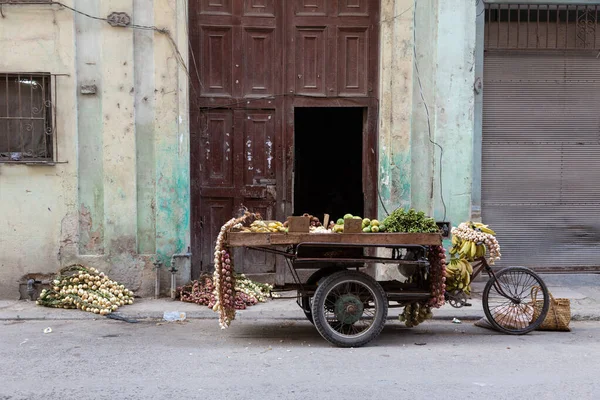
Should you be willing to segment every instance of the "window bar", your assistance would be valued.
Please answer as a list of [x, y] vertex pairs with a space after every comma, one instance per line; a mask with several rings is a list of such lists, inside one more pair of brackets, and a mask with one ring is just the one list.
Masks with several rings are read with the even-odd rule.
[[47, 102], [46, 104], [47, 88], [46, 77], [42, 75], [42, 94], [43, 126], [43, 130], [42, 134], [44, 139], [44, 156], [47, 157], [48, 150], [47, 136], [46, 131], [47, 133]]
[[53, 150], [52, 154], [47, 155], [51, 162], [54, 160], [58, 161], [58, 142], [56, 132], [57, 121], [56, 114], [56, 110], [57, 98], [58, 94], [56, 80], [58, 78], [54, 74], [53, 81], [50, 77], [51, 92], [54, 96], [54, 99], [50, 98], [52, 111], [51, 118], [51, 141]]
[[565, 49], [568, 49], [569, 47], [568, 40], [569, 34], [568, 36], [569, 22], [569, 6], [570, 5], [566, 4], [566, 16], [565, 41]]
[[574, 35], [574, 47], [577, 48], [578, 46], [578, 34], [579, 20], [578, 22], [579, 15], [578, 17], [579, 11], [579, 5], [576, 5], [575, 14], [575, 31], [573, 37]]
[[511, 4], [508, 4], [508, 10], [507, 19], [508, 23], [507, 30], [507, 48], [510, 48], [510, 36], [511, 28], [510, 24], [511, 18]]
[[34, 138], [35, 130], [35, 120], [33, 114], [33, 75], [30, 75], [30, 111], [31, 141], [32, 149], [34, 149], [35, 141], [35, 136]]
[[559, 7], [560, 6], [556, 5], [556, 33], [555, 44], [555, 48], [558, 49], [559, 33]]
[[18, 89], [18, 96], [19, 118], [19, 133], [21, 152], [21, 159], [24, 157], [25, 149], [24, 137], [22, 129], [23, 116], [22, 109], [21, 85], [21, 75], [17, 73], [17, 79], [16, 81]]
[[[546, 6], [546, 48], [549, 49], [550, 47], [550, 5]], [[540, 10], [540, 6], [538, 6], [538, 18], [539, 16]]]
[[497, 19], [496, 17], [497, 23], [497, 39], [496, 48], [498, 48], [501, 46], [499, 45], [500, 39], [500, 33], [501, 17], [501, 13], [500, 4], [498, 4], [496, 5], [497, 9]]
[[596, 6], [594, 16], [594, 49], [596, 49], [596, 36], [598, 36], [597, 32], [598, 24], [598, 6]]
[[[528, 3], [527, 8], [527, 20], [526, 27], [527, 25], [526, 36], [526, 48], [529, 48], [529, 43], [530, 37], [529, 33], [530, 17], [530, 6]], [[539, 23], [538, 21], [538, 25], [539, 27]]]
[[584, 48], [587, 48], [587, 38], [589, 30], [589, 17], [588, 19], [590, 9], [586, 5], [584, 8], [585, 23], [585, 27], [584, 42], [583, 44]]
[[7, 149], [10, 154], [11, 151], [11, 135], [9, 134], [10, 130], [10, 120], [9, 95], [8, 97], [9, 91], [9, 82], [8, 73], [5, 77], [5, 85], [6, 93], [5, 91], [6, 99], [6, 129], [7, 145]]
[[516, 48], [519, 48], [520, 44], [519, 45], [520, 37], [520, 27], [521, 29], [520, 20], [520, 4], [518, 4], [517, 7], [517, 43]]

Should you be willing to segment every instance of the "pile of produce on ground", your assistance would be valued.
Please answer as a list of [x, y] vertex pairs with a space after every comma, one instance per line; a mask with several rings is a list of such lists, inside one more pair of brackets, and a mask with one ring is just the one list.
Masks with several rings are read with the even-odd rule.
[[[235, 282], [233, 293], [233, 305], [236, 310], [242, 310], [247, 308], [260, 302], [265, 302], [268, 297], [272, 296], [271, 292], [273, 288], [271, 285], [254, 282], [242, 274], [234, 274]], [[209, 275], [204, 275], [199, 279], [191, 282], [177, 289], [181, 301], [199, 304], [213, 308], [217, 301], [213, 277]]]
[[71, 309], [77, 309], [102, 315], [106, 315], [117, 310], [119, 306], [133, 303], [133, 293], [117, 282], [109, 279], [105, 274], [94, 268], [89, 268], [76, 264], [61, 269], [53, 281], [51, 288], [42, 291], [36, 304], [48, 307]]
[[468, 295], [471, 293], [470, 282], [471, 276], [473, 269], [471, 262], [483, 258], [489, 250], [489, 262], [491, 266], [501, 257], [500, 248], [494, 232], [489, 226], [482, 223], [464, 222], [457, 227], [453, 227], [451, 231], [452, 235], [452, 246], [449, 251], [451, 258], [447, 268], [448, 274], [446, 283], [448, 292], [461, 291]]

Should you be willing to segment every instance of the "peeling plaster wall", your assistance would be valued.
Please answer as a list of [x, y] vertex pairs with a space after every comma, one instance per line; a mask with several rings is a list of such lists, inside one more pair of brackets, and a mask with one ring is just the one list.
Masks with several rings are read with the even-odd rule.
[[[411, 174], [411, 124], [413, 80], [413, 46], [412, 31], [413, 25], [412, 0], [382, 0], [381, 7], [380, 77], [379, 136], [379, 190], [386, 209], [390, 212], [398, 206], [410, 206], [411, 194], [410, 178]], [[379, 218], [385, 217], [383, 207], [379, 204]]]
[[[456, 2], [436, 0], [390, 0], [382, 2], [382, 18], [379, 147], [380, 164], [379, 173], [379, 187], [385, 206], [389, 212], [398, 207], [412, 207], [424, 211], [438, 220], [445, 218], [455, 224], [470, 218], [471, 208], [474, 120], [474, 96], [473, 86], [475, 75], [474, 60], [476, 37], [476, 11], [475, 0]], [[431, 141], [437, 142], [444, 149], [440, 172], [440, 151]], [[379, 218], [384, 216], [383, 207], [379, 207]], [[446, 207], [445, 213], [441, 193]]]
[[[105, 22], [93, 20], [55, 5], [10, 5], [2, 8], [6, 17], [0, 21], [0, 72], [39, 71], [70, 74], [58, 79], [57, 126], [60, 163], [53, 166], [35, 166], [0, 164], [0, 220], [9, 222], [0, 224], [0, 298], [18, 297], [18, 280], [27, 273], [52, 273], [62, 266], [77, 262], [99, 268], [125, 283], [140, 295], [148, 295], [154, 292], [153, 260], [158, 258], [168, 266], [172, 253], [186, 252], [189, 244], [189, 144], [187, 76], [177, 61], [172, 44], [164, 34], [152, 31], [112, 27]], [[187, 2], [182, 0], [80, 0], [65, 3], [89, 14], [105, 17], [114, 11], [129, 13], [135, 24], [155, 26], [168, 29], [187, 64]], [[80, 94], [81, 84], [95, 84], [97, 94]], [[170, 277], [164, 271], [163, 289]]]

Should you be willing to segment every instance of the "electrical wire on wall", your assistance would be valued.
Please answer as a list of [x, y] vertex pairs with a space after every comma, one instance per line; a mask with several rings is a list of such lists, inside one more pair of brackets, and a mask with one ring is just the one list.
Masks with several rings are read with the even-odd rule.
[[429, 108], [425, 99], [423, 91], [423, 87], [420, 76], [417, 55], [416, 41], [417, 21], [416, 16], [417, 0], [414, 0], [413, 7], [413, 54], [415, 71], [421, 99], [423, 103], [427, 119], [428, 135], [428, 139], [430, 143], [439, 148], [440, 152], [439, 167], [439, 178], [440, 196], [444, 212], [442, 221], [446, 222], [447, 212], [447, 208], [444, 197], [443, 190], [443, 153], [444, 155], [443, 147], [432, 138], [432, 133]]

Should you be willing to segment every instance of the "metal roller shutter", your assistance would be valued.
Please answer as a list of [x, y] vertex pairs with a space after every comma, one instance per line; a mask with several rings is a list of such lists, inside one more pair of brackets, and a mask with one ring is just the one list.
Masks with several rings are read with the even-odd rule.
[[482, 170], [482, 219], [497, 231], [503, 257], [500, 266], [521, 265], [543, 270], [564, 271], [600, 270], [600, 62], [597, 51], [557, 50], [495, 50], [486, 52], [484, 67], [484, 91]]

